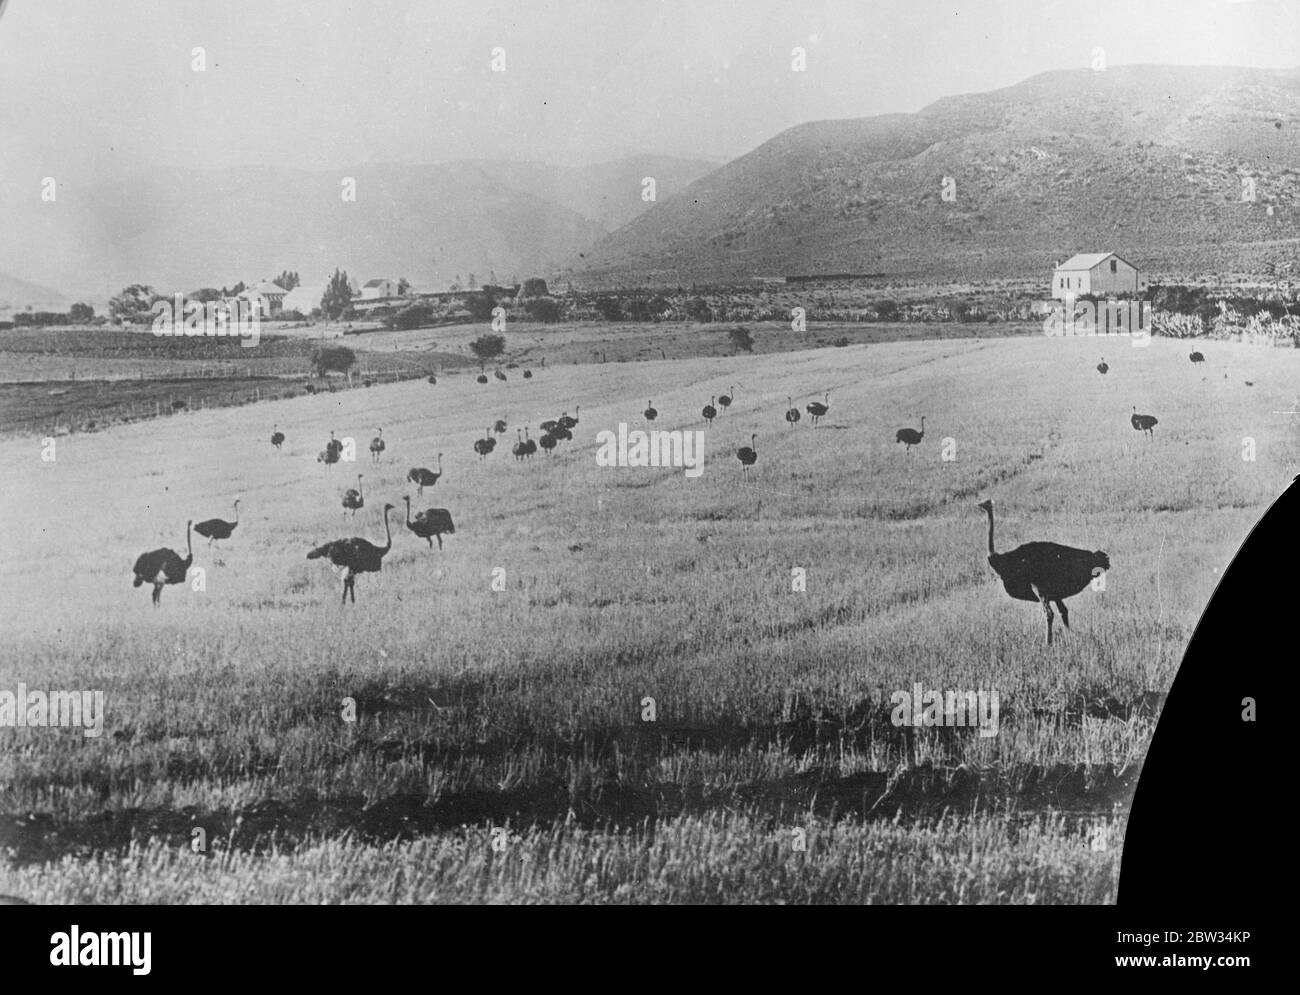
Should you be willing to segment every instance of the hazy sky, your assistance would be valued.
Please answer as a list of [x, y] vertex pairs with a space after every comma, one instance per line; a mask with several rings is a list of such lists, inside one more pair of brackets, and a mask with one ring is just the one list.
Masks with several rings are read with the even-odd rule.
[[[1286, 67], [1300, 65], [1300, 3], [1295, 0], [1091, 0], [900, 0], [857, 2], [522, 0], [510, 3], [320, 0], [9, 0], [0, 19], [0, 194], [32, 190], [33, 176], [57, 175], [62, 183], [89, 183], [158, 164], [213, 165], [248, 162], [324, 169], [373, 161], [425, 162], [478, 156], [574, 162], [605, 160], [631, 150], [726, 159], [742, 154], [791, 125], [810, 120], [915, 110], [944, 95], [999, 88], [1048, 69], [1087, 67], [1098, 45], [1111, 65], [1148, 62]], [[807, 49], [807, 72], [791, 72], [793, 47]], [[491, 72], [492, 49], [505, 48], [506, 72]], [[196, 46], [206, 49], [206, 72], [191, 69]]]

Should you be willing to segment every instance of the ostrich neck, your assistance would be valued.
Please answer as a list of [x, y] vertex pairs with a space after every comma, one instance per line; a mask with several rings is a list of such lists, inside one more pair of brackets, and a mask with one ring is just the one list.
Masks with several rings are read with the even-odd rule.
[[239, 520], [239, 511], [238, 502], [236, 502], [234, 506], [235, 518], [235, 524], [238, 524]]
[[385, 525], [387, 542], [383, 550], [385, 553], [391, 549], [391, 531], [387, 508], [384, 513], [384, 521]]
[[192, 553], [191, 525], [187, 524], [187, 557], [185, 561], [186, 568], [192, 563], [193, 554]]
[[410, 515], [410, 501], [409, 496], [405, 498], [405, 506], [406, 510], [405, 515], [405, 523], [409, 529], [411, 524]]
[[991, 555], [996, 555], [994, 544], [994, 516], [993, 511], [990, 507], [987, 511], [989, 521], [988, 538], [988, 550]]

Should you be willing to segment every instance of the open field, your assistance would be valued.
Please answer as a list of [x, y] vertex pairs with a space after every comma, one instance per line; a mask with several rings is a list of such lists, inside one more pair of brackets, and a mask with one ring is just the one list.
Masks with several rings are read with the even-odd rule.
[[[881, 342], [795, 352], [565, 365], [482, 387], [467, 375], [218, 409], [57, 439], [56, 459], [44, 462], [38, 437], [0, 441], [7, 490], [0, 575], [7, 596], [0, 688], [102, 689], [105, 730], [0, 729], [0, 889], [47, 901], [586, 901], [1111, 902], [1127, 810], [1159, 704], [1218, 576], [1253, 523], [1300, 467], [1300, 415], [1289, 415], [1300, 374], [1298, 353], [1208, 342], [1203, 367], [1188, 363], [1186, 342], [1028, 337]], [[976, 502], [997, 499], [999, 549], [1042, 538], [1109, 553], [1105, 587], [1070, 600], [1072, 628], [1046, 647], [1041, 609], [1008, 598], [986, 561], [986, 522]], [[661, 412], [655, 428], [705, 431], [705, 472], [597, 467], [595, 434], [642, 422], [647, 399]], [[1002, 712], [996, 737], [961, 728], [902, 730], [890, 723], [889, 694], [919, 682], [933, 689], [997, 689]], [[183, 551], [186, 519], [226, 518], [241, 496], [241, 524], [222, 550], [194, 537], [205, 588], [166, 587], [159, 611], [129, 581], [135, 556], [162, 544]], [[382, 502], [398, 505], [384, 571], [357, 578], [356, 604], [340, 608], [338, 579], [306, 551], [331, 538], [360, 534], [383, 543]], [[555, 456], [515, 462], [508, 433], [482, 463], [470, 446], [496, 418], [528, 427], [581, 406], [580, 423]], [[432, 465], [442, 451], [445, 476], [412, 504], [450, 508], [457, 530], [433, 551], [398, 525], [407, 468]], [[787, 394], [801, 407], [829, 390], [831, 409], [820, 428], [784, 425]], [[358, 462], [325, 470], [315, 459], [331, 430], [357, 440]], [[338, 498], [364, 472], [366, 508], [345, 521]], [[707, 428], [699, 408], [734, 384], [736, 403]], [[893, 435], [926, 415], [924, 443], [907, 454]], [[744, 482], [734, 452], [757, 432], [758, 462]], [[1160, 417], [1151, 441], [1128, 425], [1132, 406]], [[389, 449], [372, 467], [364, 445], [381, 425]], [[273, 422], [289, 437], [281, 454], [267, 442]], [[205, 830], [209, 853], [191, 852], [193, 829]], [[791, 568], [807, 570], [807, 591], [792, 591]]]

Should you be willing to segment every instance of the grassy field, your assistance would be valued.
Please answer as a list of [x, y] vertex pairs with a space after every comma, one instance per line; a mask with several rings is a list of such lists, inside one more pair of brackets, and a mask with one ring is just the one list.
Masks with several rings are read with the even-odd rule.
[[[7, 597], [0, 688], [102, 689], [108, 714], [99, 740], [68, 729], [0, 729], [0, 890], [44, 901], [576, 902], [1111, 902], [1127, 808], [1153, 725], [1158, 704], [1222, 569], [1259, 515], [1300, 466], [1300, 415], [1290, 415], [1300, 368], [1296, 351], [1208, 343], [1204, 367], [1191, 366], [1184, 343], [1021, 338], [891, 342], [795, 352], [563, 366], [483, 386], [464, 376], [220, 409], [59, 439], [51, 462], [35, 437], [0, 442], [8, 497], [0, 575]], [[997, 499], [999, 549], [1042, 538], [1109, 553], [1105, 587], [1070, 601], [1072, 629], [1047, 648], [1040, 609], [1008, 599], [986, 561], [984, 518], [977, 501]], [[661, 413], [655, 427], [705, 431], [705, 473], [596, 466], [596, 432], [639, 425], [648, 398]], [[136, 555], [162, 545], [183, 550], [185, 520], [229, 516], [241, 496], [241, 524], [223, 550], [195, 544], [204, 590], [168, 586], [157, 612], [129, 577]], [[999, 691], [1000, 731], [896, 728], [889, 719], [889, 694], [913, 686]], [[328, 539], [359, 534], [383, 544], [382, 502], [399, 506], [384, 572], [358, 578], [356, 604], [340, 608], [338, 579], [306, 551]], [[554, 456], [516, 463], [508, 434], [481, 464], [470, 446], [495, 418], [530, 427], [581, 405], [579, 426]], [[398, 524], [407, 468], [432, 465], [441, 451], [446, 475], [414, 505], [450, 508], [458, 531], [432, 551]], [[820, 428], [784, 425], [787, 394], [801, 406], [831, 391], [831, 411]], [[359, 460], [327, 471], [314, 459], [332, 430], [357, 439]], [[706, 428], [699, 408], [734, 384], [735, 405]], [[364, 472], [366, 509], [345, 521], [339, 500]], [[926, 415], [925, 443], [906, 454], [893, 433]], [[758, 462], [744, 482], [733, 452], [757, 433]], [[1128, 425], [1132, 406], [1161, 418], [1151, 441]], [[372, 467], [364, 446], [380, 425], [389, 449]], [[289, 437], [282, 454], [267, 442], [273, 422]], [[792, 591], [792, 567], [806, 569], [807, 591]]]

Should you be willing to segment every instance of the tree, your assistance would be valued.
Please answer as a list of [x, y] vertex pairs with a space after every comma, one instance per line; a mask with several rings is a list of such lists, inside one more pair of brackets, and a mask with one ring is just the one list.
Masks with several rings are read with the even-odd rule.
[[159, 297], [153, 289], [146, 285], [135, 284], [127, 287], [109, 301], [109, 310], [112, 317], [124, 323], [144, 320], [151, 312], [153, 303]]
[[321, 309], [328, 320], [338, 320], [351, 306], [352, 294], [351, 287], [346, 272], [336, 269], [329, 281], [321, 300]]
[[401, 329], [413, 329], [431, 324], [434, 319], [434, 309], [431, 303], [423, 301], [417, 301], [401, 309], [385, 321], [390, 328]]
[[502, 354], [505, 350], [506, 343], [504, 336], [497, 334], [485, 334], [476, 339], [469, 344], [470, 349], [479, 360], [486, 362]]
[[753, 340], [748, 330], [741, 326], [736, 326], [729, 330], [728, 335], [730, 340], [735, 348], [739, 351], [753, 352]]
[[297, 272], [285, 270], [279, 276], [275, 278], [273, 282], [285, 290], [290, 291], [300, 284], [300, 280]]
[[75, 323], [82, 324], [91, 322], [94, 317], [94, 310], [92, 306], [84, 303], [73, 303], [68, 310], [68, 317], [70, 322]]
[[467, 283], [467, 288], [471, 290], [475, 289], [477, 285], [476, 275], [472, 272], [468, 274]]
[[900, 310], [898, 304], [894, 301], [890, 299], [885, 299], [876, 302], [873, 306], [877, 319], [881, 321], [898, 321], [900, 314]]
[[608, 321], [621, 321], [624, 317], [622, 305], [617, 297], [610, 296], [597, 298], [595, 305], [602, 317]]
[[329, 372], [340, 372], [350, 375], [351, 368], [356, 362], [355, 353], [349, 348], [342, 346], [324, 346], [314, 350], [311, 357], [311, 361], [318, 377], [324, 377]]
[[705, 323], [712, 322], [713, 318], [713, 312], [706, 302], [702, 298], [696, 297], [688, 300], [685, 306], [685, 310], [688, 317], [695, 321]]
[[492, 293], [487, 290], [469, 297], [466, 301], [466, 306], [474, 320], [482, 321], [490, 319], [496, 306], [496, 302]]
[[526, 279], [523, 284], [522, 292], [524, 297], [544, 297], [548, 295], [548, 289], [545, 279], [536, 277]]
[[221, 287], [221, 295], [223, 298], [236, 296], [244, 291], [247, 288], [243, 281], [241, 281], [231, 288]]
[[549, 297], [530, 298], [525, 304], [525, 311], [535, 320], [546, 323], [551, 323], [559, 321], [561, 317], [561, 311], [559, 303], [553, 298]]
[[409, 292], [411, 285], [405, 277], [399, 278], [397, 292], [399, 296], [404, 296]]

